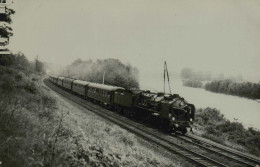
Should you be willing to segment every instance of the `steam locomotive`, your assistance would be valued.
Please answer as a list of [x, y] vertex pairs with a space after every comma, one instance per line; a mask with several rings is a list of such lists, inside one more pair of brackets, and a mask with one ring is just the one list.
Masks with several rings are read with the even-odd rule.
[[79, 95], [89, 99], [97, 101], [115, 110], [116, 112], [125, 114], [125, 115], [145, 118], [146, 120], [150, 120], [153, 124], [158, 124], [162, 127], [169, 132], [179, 131], [184, 134], [187, 133], [187, 128], [192, 126], [195, 112], [195, 108], [193, 104], [188, 103], [185, 99], [181, 97], [177, 94], [173, 94], [157, 93], [148, 91], [140, 90], [130, 90], [120, 87], [89, 82], [85, 81], [62, 77], [50, 76], [49, 78], [51, 82], [57, 85], [73, 92]]

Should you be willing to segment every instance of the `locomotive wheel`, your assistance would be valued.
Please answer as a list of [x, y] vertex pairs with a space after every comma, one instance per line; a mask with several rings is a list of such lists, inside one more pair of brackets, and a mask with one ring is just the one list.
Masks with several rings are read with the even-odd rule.
[[187, 129], [185, 127], [181, 129], [181, 132], [183, 135], [187, 133]]
[[122, 112], [122, 108], [120, 106], [116, 106], [115, 109], [116, 113], [121, 114]]
[[161, 119], [160, 122], [161, 122], [160, 125], [164, 132], [165, 131], [167, 133], [173, 133], [174, 129], [172, 125], [171, 124], [168, 119]]

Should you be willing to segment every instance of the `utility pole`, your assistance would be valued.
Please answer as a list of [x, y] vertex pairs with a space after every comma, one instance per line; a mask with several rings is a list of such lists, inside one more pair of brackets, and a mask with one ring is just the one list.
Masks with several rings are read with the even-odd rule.
[[105, 78], [105, 72], [104, 70], [103, 77], [103, 83], [101, 84], [104, 84]]
[[165, 60], [164, 65], [164, 94], [165, 92], [165, 78], [167, 74], [167, 77], [169, 89], [170, 95], [171, 93], [171, 89], [170, 84], [169, 75], [167, 67], [167, 64]]

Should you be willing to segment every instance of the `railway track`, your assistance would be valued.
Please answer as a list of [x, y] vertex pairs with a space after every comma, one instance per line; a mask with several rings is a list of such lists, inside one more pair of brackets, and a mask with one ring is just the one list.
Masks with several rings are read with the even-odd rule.
[[186, 142], [191, 143], [198, 146], [203, 149], [207, 150], [211, 152], [227, 158], [235, 161], [240, 164], [242, 164], [246, 166], [254, 167], [258, 165], [260, 166], [260, 160], [256, 158], [246, 155], [234, 150], [218, 145], [219, 144], [210, 143], [206, 141], [192, 135], [178, 136], [174, 135], [174, 137], [177, 137], [185, 141]]
[[[53, 84], [47, 80], [44, 80], [45, 84], [52, 89], [63, 96], [72, 101], [78, 104], [104, 118], [120, 126], [150, 142], [167, 150], [172, 153], [177, 154], [185, 158], [191, 162], [196, 164], [199, 166], [229, 166], [225, 164], [200, 153], [198, 151], [194, 151], [188, 148], [186, 148], [181, 144], [175, 141], [170, 139], [169, 136], [162, 135], [162, 133], [153, 131], [146, 127], [125, 117], [119, 115], [111, 111], [101, 107], [90, 102], [82, 98], [72, 94], [69, 92]], [[188, 143], [188, 142], [194, 144], [195, 142], [200, 147], [212, 153], [214, 151], [208, 149], [204, 148], [202, 144], [198, 144], [200, 142], [190, 136], [186, 137], [187, 136], [178, 136], [178, 138]], [[223, 155], [222, 152], [219, 151], [217, 152], [216, 148], [214, 153]], [[237, 158], [231, 160], [241, 163], [238, 158]], [[250, 164], [244, 164], [249, 166], [254, 164], [254, 162], [250, 162]], [[227, 158], [232, 158], [231, 156]]]

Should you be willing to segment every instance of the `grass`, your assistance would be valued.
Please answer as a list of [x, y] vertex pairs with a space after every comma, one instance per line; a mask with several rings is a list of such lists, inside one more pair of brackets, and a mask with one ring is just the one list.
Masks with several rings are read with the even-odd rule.
[[214, 108], [208, 108], [210, 107], [202, 109], [197, 109], [195, 122], [198, 126], [199, 125], [197, 129], [197, 133], [203, 137], [207, 138], [224, 145], [231, 147], [240, 151], [246, 152], [253, 155], [260, 156], [260, 132], [251, 127], [247, 129], [240, 123], [238, 122], [231, 122], [224, 117], [219, 110], [218, 110]]

